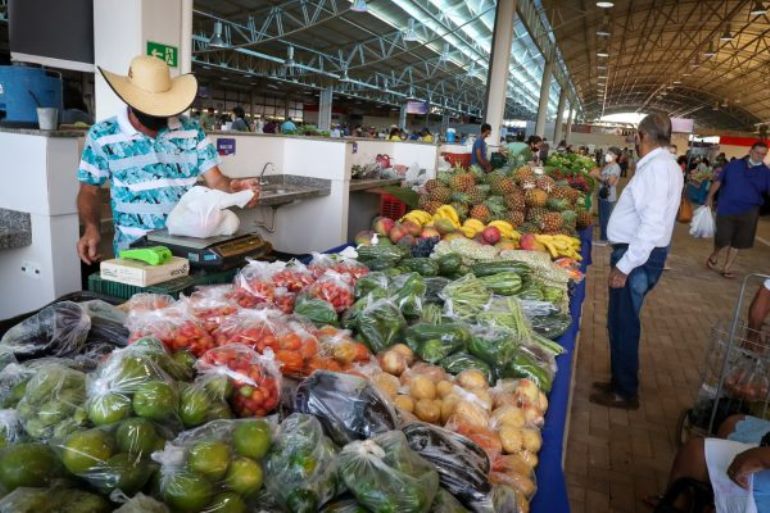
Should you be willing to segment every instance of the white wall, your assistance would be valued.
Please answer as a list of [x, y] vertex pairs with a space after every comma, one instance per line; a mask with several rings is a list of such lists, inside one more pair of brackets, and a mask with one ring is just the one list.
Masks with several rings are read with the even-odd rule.
[[365, 139], [357, 139], [353, 142], [349, 142], [350, 146], [357, 145], [356, 153], [352, 154], [351, 165], [365, 165], [374, 163], [378, 154], [384, 154], [390, 156], [392, 165], [403, 165], [410, 167], [415, 164], [427, 170], [429, 176], [435, 176], [439, 147], [435, 144], [412, 142], [393, 142], [381, 140]]

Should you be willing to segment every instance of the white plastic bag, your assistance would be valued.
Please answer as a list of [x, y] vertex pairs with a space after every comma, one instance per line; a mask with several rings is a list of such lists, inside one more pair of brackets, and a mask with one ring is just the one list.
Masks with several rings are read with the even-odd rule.
[[229, 193], [201, 186], [195, 186], [183, 195], [177, 205], [170, 213], [167, 220], [168, 234], [201, 238], [224, 235], [232, 235], [238, 230], [239, 220], [236, 214], [226, 209], [233, 206], [243, 207], [252, 199], [254, 192], [250, 190], [241, 191], [236, 193]]
[[715, 221], [711, 210], [708, 206], [704, 205], [697, 208], [693, 214], [693, 218], [691, 222], [690, 233], [694, 238], [712, 238], [715, 233]]

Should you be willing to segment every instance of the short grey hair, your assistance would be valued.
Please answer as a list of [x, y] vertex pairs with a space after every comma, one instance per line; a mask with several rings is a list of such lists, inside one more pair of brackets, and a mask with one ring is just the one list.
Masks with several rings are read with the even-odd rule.
[[656, 113], [648, 115], [640, 121], [638, 131], [644, 134], [645, 138], [655, 141], [659, 146], [667, 146], [671, 144], [671, 139], [672, 127], [670, 118], [664, 114]]

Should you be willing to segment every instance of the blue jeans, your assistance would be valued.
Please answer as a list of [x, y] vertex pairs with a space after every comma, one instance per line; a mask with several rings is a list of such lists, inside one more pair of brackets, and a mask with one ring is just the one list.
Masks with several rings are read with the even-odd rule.
[[[641, 332], [640, 313], [645, 296], [651, 291], [659, 280], [670, 248], [655, 248], [646, 263], [634, 269], [629, 275], [625, 287], [617, 289], [609, 288], [608, 325], [612, 380], [613, 387], [618, 394], [629, 399], [638, 396], [639, 343]], [[611, 257], [611, 267], [615, 266], [627, 250], [627, 245], [614, 245]]]
[[600, 241], [608, 241], [607, 232], [607, 227], [609, 219], [614, 208], [616, 202], [614, 202], [599, 198], [599, 203], [598, 207], [600, 228]]

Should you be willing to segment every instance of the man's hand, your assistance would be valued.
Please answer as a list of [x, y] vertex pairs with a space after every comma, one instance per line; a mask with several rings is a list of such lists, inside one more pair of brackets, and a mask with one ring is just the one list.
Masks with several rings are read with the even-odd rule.
[[232, 179], [230, 182], [230, 188], [232, 192], [237, 192], [251, 189], [254, 193], [253, 197], [246, 206], [246, 208], [253, 208], [258, 203], [260, 194], [260, 187], [258, 179], [254, 178], [248, 179]]
[[610, 272], [608, 282], [610, 288], [621, 288], [625, 287], [627, 280], [627, 275], [620, 271], [615, 267], [613, 267]]
[[768, 453], [770, 448], [761, 447], [757, 447], [738, 454], [728, 468], [727, 473], [728, 477], [738, 485], [747, 490], [749, 476], [754, 473], [765, 470]]
[[95, 263], [101, 259], [101, 256], [98, 252], [98, 248], [101, 238], [99, 231], [95, 228], [86, 228], [84, 233], [77, 243], [77, 251], [79, 256], [82, 261], [89, 265]]

